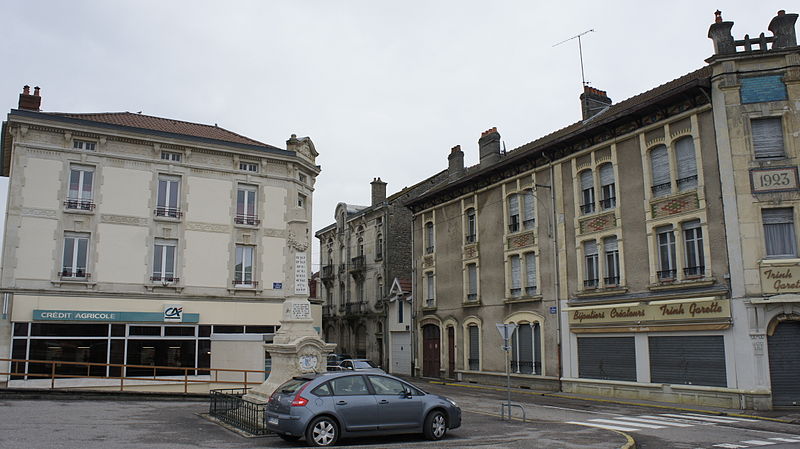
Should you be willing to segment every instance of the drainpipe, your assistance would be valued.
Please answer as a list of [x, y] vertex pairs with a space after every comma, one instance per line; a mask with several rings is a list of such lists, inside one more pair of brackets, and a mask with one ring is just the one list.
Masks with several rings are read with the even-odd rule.
[[416, 262], [413, 251], [414, 251], [414, 235], [416, 216], [412, 214], [411, 229], [411, 276], [412, 280], [411, 297], [411, 324], [410, 322], [412, 355], [411, 368], [411, 376], [414, 377], [416, 373], [416, 365], [418, 352], [417, 343], [416, 314], [416, 304], [418, 293], [416, 271]]
[[562, 380], [563, 374], [562, 353], [561, 318], [560, 295], [560, 281], [557, 225], [558, 225], [555, 194], [555, 183], [553, 161], [546, 153], [542, 153], [548, 162], [548, 167], [550, 174], [550, 184], [553, 236], [552, 234], [553, 246], [553, 270], [555, 278], [554, 287], [555, 285], [555, 296], [557, 312], [556, 326], [557, 328], [557, 355], [558, 381], [559, 391], [562, 391]]

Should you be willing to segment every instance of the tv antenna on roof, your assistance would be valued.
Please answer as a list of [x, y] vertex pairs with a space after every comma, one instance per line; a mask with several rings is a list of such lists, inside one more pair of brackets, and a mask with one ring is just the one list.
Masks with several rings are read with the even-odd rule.
[[588, 84], [585, 80], [583, 59], [582, 52], [581, 37], [591, 32], [595, 31], [594, 29], [590, 29], [577, 35], [564, 40], [553, 45], [552, 48], [562, 44], [574, 39], [577, 39], [579, 44], [579, 50], [581, 69], [582, 83], [585, 88]]

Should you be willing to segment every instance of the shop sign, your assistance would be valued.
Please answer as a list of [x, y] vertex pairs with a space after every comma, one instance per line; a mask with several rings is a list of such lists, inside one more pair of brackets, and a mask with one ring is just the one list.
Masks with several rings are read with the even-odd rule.
[[[103, 322], [171, 322], [196, 323], [199, 322], [199, 313], [184, 313], [181, 306], [176, 306], [180, 308], [179, 314], [180, 320], [174, 318], [174, 310], [169, 312], [173, 319], [167, 320], [167, 306], [165, 306], [163, 313], [153, 312], [128, 312], [106, 311], [86, 311], [64, 310], [45, 310], [37, 309], [33, 310], [33, 321], [80, 321]], [[175, 304], [168, 307], [175, 307]]]
[[163, 322], [183, 322], [183, 306], [176, 304], [165, 304], [163, 307]]
[[800, 292], [800, 265], [764, 265], [760, 269], [762, 292], [766, 294], [776, 294]]
[[609, 305], [593, 307], [580, 307], [569, 310], [569, 321], [571, 325], [611, 324], [629, 322], [645, 323], [652, 322], [687, 321], [696, 321], [714, 319], [730, 318], [730, 299], [705, 298], [698, 299], [658, 301], [647, 303], [629, 303], [617, 305]]

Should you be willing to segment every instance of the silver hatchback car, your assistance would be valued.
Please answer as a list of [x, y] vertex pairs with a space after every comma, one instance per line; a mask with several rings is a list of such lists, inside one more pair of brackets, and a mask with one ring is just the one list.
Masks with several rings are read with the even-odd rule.
[[427, 393], [411, 384], [384, 372], [329, 372], [296, 377], [281, 385], [272, 395], [267, 405], [266, 418], [268, 429], [288, 441], [295, 441], [304, 437], [310, 446], [332, 446], [342, 437], [385, 435], [403, 433], [423, 433], [426, 438], [436, 441], [444, 438], [448, 429], [458, 428], [461, 423], [461, 410], [455, 402], [445, 397]]

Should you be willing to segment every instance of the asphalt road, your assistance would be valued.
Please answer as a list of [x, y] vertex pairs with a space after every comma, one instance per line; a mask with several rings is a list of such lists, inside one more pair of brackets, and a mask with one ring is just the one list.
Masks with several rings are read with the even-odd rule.
[[[634, 438], [640, 449], [731, 449], [766, 447], [777, 449], [800, 448], [800, 425], [740, 417], [705, 414], [686, 410], [639, 406], [547, 396], [524, 390], [515, 391], [511, 400], [524, 405], [528, 420], [501, 421], [497, 415], [506, 393], [492, 387], [417, 383], [426, 390], [446, 395], [457, 401], [464, 411], [462, 427], [450, 432], [445, 440], [433, 444], [416, 435], [344, 440], [341, 445], [362, 448], [482, 448], [617, 449], [627, 444], [626, 434]], [[0, 448], [74, 448], [78, 449], [151, 448], [177, 449], [194, 448], [300, 448], [302, 443], [287, 443], [275, 437], [246, 438], [200, 416], [207, 411], [207, 403], [197, 402], [59, 399], [29, 400], [6, 400], [0, 398]]]

